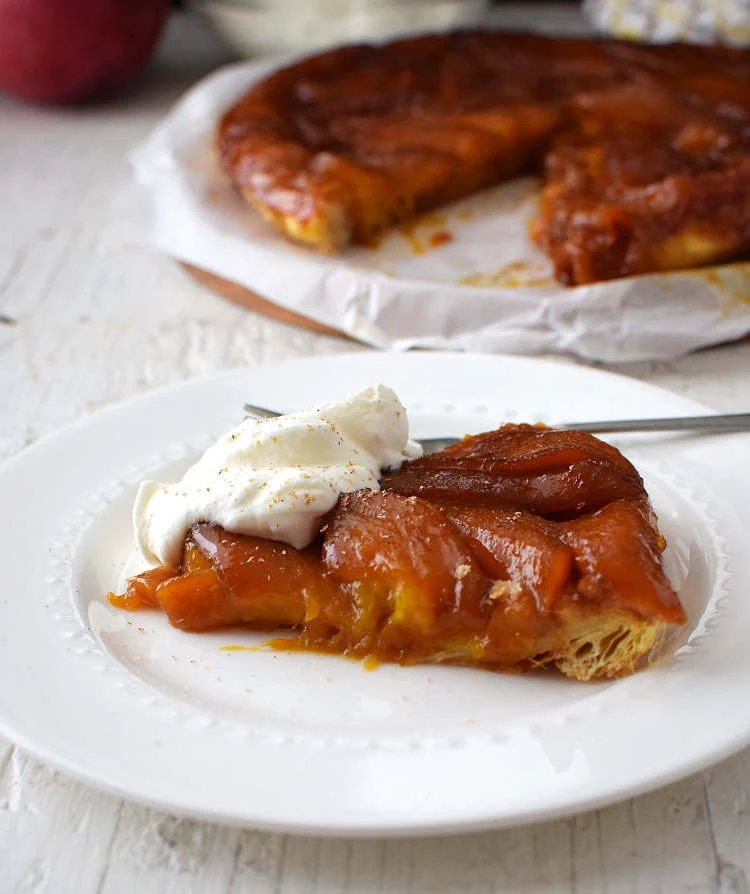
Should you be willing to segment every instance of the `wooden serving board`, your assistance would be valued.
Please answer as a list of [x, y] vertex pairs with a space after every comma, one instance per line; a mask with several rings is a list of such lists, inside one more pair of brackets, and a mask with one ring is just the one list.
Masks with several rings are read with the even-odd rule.
[[341, 330], [326, 325], [276, 304], [239, 284], [223, 278], [215, 274], [185, 262], [180, 262], [181, 266], [191, 277], [210, 290], [222, 297], [249, 309], [279, 321], [304, 328], [316, 333], [354, 340]]

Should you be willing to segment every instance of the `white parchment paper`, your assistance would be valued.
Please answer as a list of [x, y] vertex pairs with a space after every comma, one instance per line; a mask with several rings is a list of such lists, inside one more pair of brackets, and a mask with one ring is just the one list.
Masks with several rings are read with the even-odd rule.
[[549, 263], [528, 240], [527, 227], [536, 207], [538, 187], [532, 179], [514, 181], [459, 203], [395, 231], [376, 249], [353, 248], [335, 259], [285, 241], [244, 202], [219, 170], [213, 151], [213, 132], [220, 114], [275, 65], [266, 61], [225, 67], [193, 87], [132, 157], [137, 182], [150, 192], [153, 210], [152, 242], [166, 253], [245, 286], [277, 304], [334, 327], [377, 347], [399, 350], [420, 347], [518, 353], [568, 352], [589, 360], [612, 362], [671, 358], [708, 345], [736, 339], [750, 332], [750, 261], [696, 271], [629, 278], [587, 287], [561, 288], [551, 277]]

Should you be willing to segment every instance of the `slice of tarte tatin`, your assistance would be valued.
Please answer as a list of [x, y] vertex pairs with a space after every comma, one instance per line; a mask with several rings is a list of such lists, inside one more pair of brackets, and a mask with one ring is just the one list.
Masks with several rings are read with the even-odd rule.
[[276, 633], [271, 647], [340, 654], [367, 661], [406, 664], [439, 662], [503, 671], [553, 667], [576, 679], [613, 678], [635, 671], [686, 618], [662, 565], [663, 542], [640, 475], [617, 449], [587, 434], [526, 425], [508, 425], [464, 440], [440, 453], [408, 461], [382, 477], [379, 488], [343, 493], [321, 523], [318, 537], [302, 550], [282, 542], [230, 532], [215, 524], [199, 521], [188, 530], [179, 567], [160, 566], [130, 579], [123, 595], [109, 595], [113, 605], [128, 609], [160, 607], [174, 626], [190, 632], [238, 626]]

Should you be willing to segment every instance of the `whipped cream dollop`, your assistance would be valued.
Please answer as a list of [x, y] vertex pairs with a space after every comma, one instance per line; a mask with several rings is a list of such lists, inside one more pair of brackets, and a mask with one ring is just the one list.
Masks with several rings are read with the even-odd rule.
[[299, 549], [309, 544], [319, 532], [322, 517], [334, 506], [340, 494], [364, 488], [378, 489], [382, 470], [399, 467], [404, 460], [422, 455], [420, 446], [408, 438], [408, 421], [405, 409], [393, 391], [378, 384], [341, 401], [263, 421], [247, 419], [208, 448], [178, 483], [164, 484], [148, 481], [140, 484], [133, 512], [137, 545], [147, 563], [177, 566], [180, 561], [185, 537], [192, 524], [203, 521], [220, 525], [228, 531], [285, 542]]

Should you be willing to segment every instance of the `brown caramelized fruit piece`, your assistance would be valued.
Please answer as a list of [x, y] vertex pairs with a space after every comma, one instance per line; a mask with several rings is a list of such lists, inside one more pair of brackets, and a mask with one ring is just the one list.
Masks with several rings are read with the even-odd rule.
[[157, 589], [161, 584], [174, 578], [175, 574], [174, 569], [164, 566], [159, 566], [128, 579], [124, 594], [108, 593], [108, 601], [116, 607], [128, 610], [136, 610], [149, 607], [160, 607], [160, 602], [156, 594]]
[[306, 619], [308, 611], [314, 612], [317, 601], [326, 601], [332, 589], [324, 578], [317, 554], [299, 551], [283, 543], [229, 533], [214, 525], [198, 524], [193, 527], [185, 550], [182, 568], [177, 570], [160, 567], [130, 580], [124, 597], [110, 595], [110, 602], [123, 608], [162, 607], [173, 625], [183, 630], [200, 631], [241, 624], [261, 629], [301, 625]]
[[[408, 664], [428, 661], [510, 668], [535, 658], [539, 650], [548, 651], [560, 642], [554, 636], [560, 625], [552, 615], [540, 616], [532, 594], [506, 580], [493, 581], [482, 570], [469, 541], [437, 507], [415, 497], [406, 498], [386, 492], [361, 491], [342, 498], [329, 524], [324, 545], [324, 565], [350, 595], [349, 603], [355, 607], [354, 636], [343, 651], [353, 655]], [[315, 649], [317, 643], [303, 630], [300, 640]], [[346, 635], [346, 620], [341, 618], [342, 635]]]
[[404, 498], [392, 493], [365, 490], [342, 496], [328, 526], [323, 547], [323, 563], [329, 575], [346, 590], [355, 613], [348, 650], [390, 660], [411, 661], [426, 660], [438, 653], [463, 654], [473, 636], [484, 631], [491, 604], [484, 598], [491, 584], [482, 572], [466, 539], [437, 507], [416, 498]]
[[530, 425], [506, 425], [493, 432], [466, 438], [444, 451], [407, 462], [382, 478], [382, 488], [406, 495], [416, 495], [428, 500], [525, 511], [548, 517], [571, 517], [594, 510], [615, 500], [637, 500], [646, 497], [642, 482], [634, 467], [614, 448], [582, 432], [558, 431]]
[[124, 595], [109, 594], [109, 601], [115, 606], [128, 609], [136, 609], [148, 607], [161, 607], [167, 615], [172, 625], [184, 630], [205, 630], [216, 626], [216, 618], [227, 614], [225, 593], [210, 563], [190, 539], [186, 543], [183, 553], [182, 568], [179, 572], [162, 565], [129, 579]]
[[550, 611], [559, 595], [570, 589], [577, 577], [573, 549], [561, 540], [559, 525], [529, 513], [453, 505], [445, 505], [442, 510], [470, 540], [472, 548], [483, 571], [493, 579], [516, 581], [533, 596], [539, 611]]
[[645, 618], [659, 616], [669, 623], [683, 624], [686, 620], [684, 611], [662, 568], [660, 557], [663, 541], [646, 519], [646, 513], [637, 505], [624, 502], [615, 502], [589, 516], [560, 524], [562, 538], [574, 551], [580, 578], [577, 585], [577, 596], [600, 608], [620, 608], [635, 612]]

